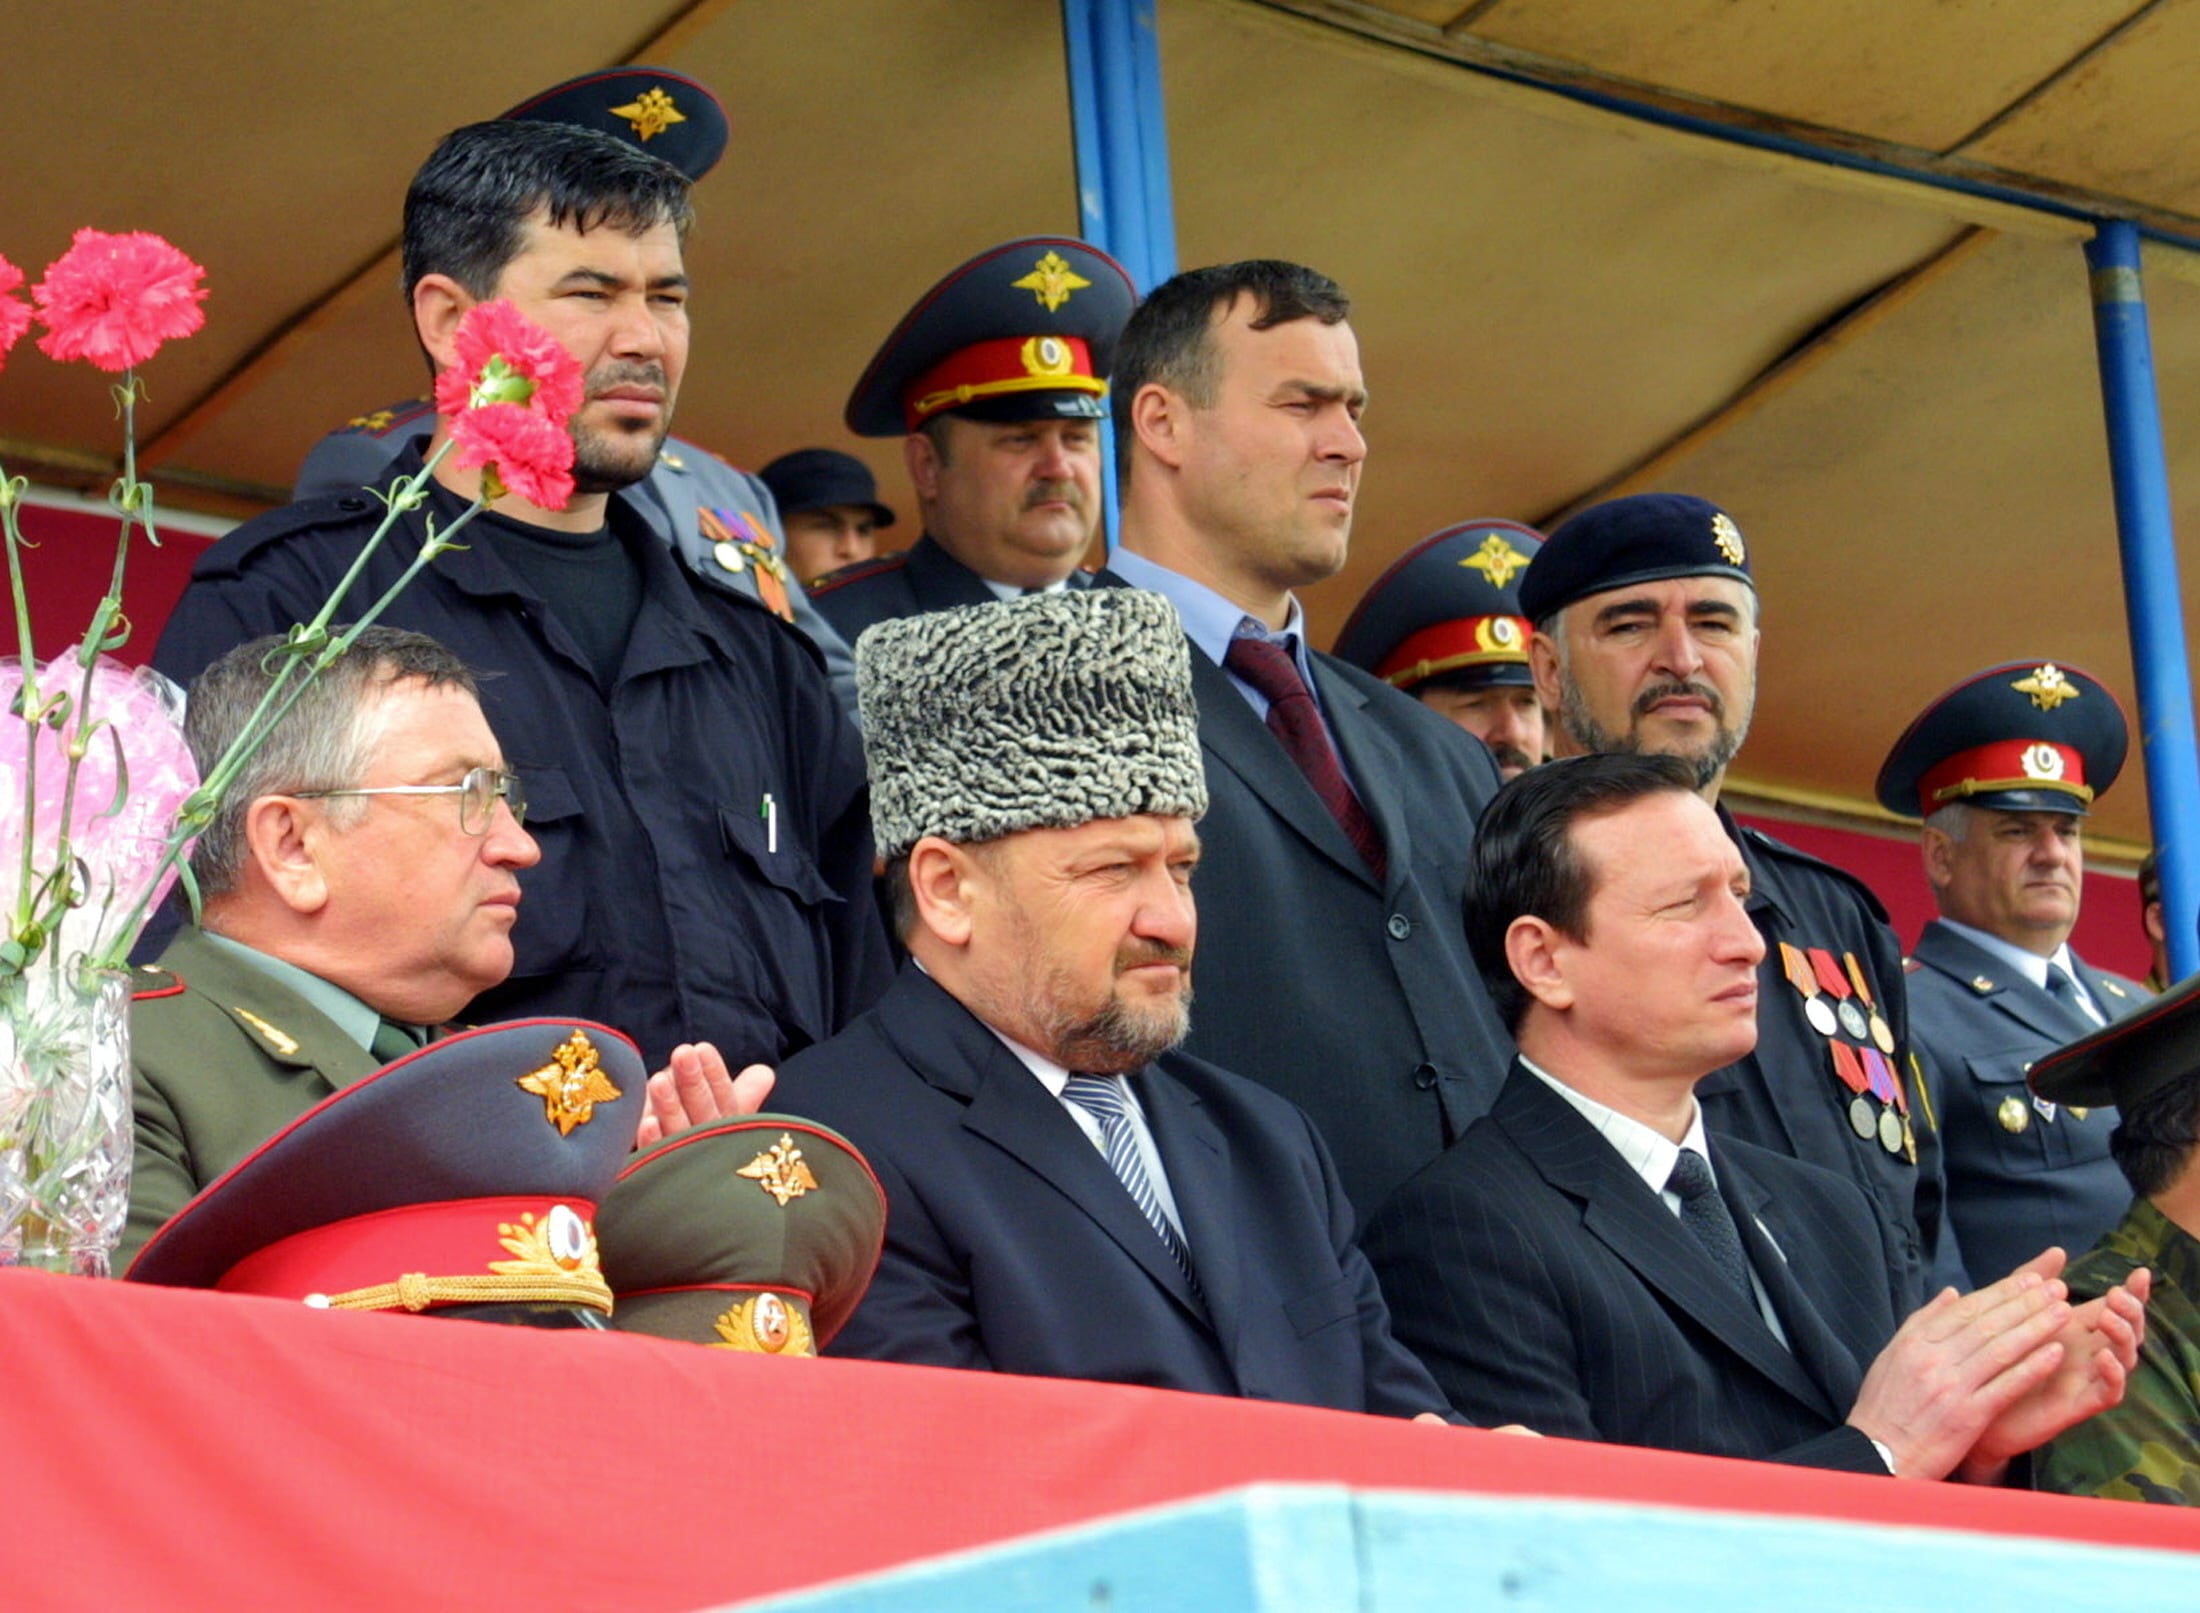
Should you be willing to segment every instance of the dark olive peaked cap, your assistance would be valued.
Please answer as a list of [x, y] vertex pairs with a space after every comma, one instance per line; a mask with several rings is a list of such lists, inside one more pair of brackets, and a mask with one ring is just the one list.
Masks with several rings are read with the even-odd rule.
[[2129, 727], [2116, 698], [2093, 677], [2062, 662], [2030, 660], [2002, 664], [1971, 675], [1934, 699], [1894, 744], [1877, 777], [1875, 796], [1891, 812], [1922, 819], [1945, 805], [1963, 803], [2009, 811], [2048, 811], [2080, 815], [2119, 775], [2128, 750]]
[[882, 1250], [887, 1209], [884, 1192], [863, 1156], [835, 1131], [796, 1117], [764, 1114], [694, 1127], [657, 1143], [629, 1162], [601, 1208], [599, 1234], [605, 1272], [616, 1296], [613, 1324], [622, 1330], [764, 1353], [814, 1354], [839, 1331], [868, 1287]]
[[442, 1039], [344, 1088], [288, 1125], [196, 1196], [149, 1239], [126, 1273], [128, 1280], [187, 1287], [226, 1287], [298, 1298], [395, 1282], [411, 1272], [444, 1279], [490, 1277], [493, 1263], [525, 1259], [500, 1244], [499, 1228], [526, 1216], [546, 1228], [556, 1204], [585, 1227], [630, 1153], [645, 1096], [646, 1069], [632, 1042], [607, 1027], [579, 1020], [523, 1020], [467, 1031]]
[[2027, 1079], [2032, 1091], [2052, 1102], [2085, 1106], [2128, 1105], [2180, 1080], [2200, 1076], [2200, 976], [2194, 976], [2102, 1028], [2043, 1057], [2031, 1066]]
[[1490, 684], [1532, 685], [1527, 654], [1529, 624], [1519, 602], [1518, 585], [1544, 540], [1532, 529], [1507, 520], [1480, 520], [1452, 525], [1418, 543], [1390, 566], [1363, 597], [1337, 639], [1334, 654], [1406, 690], [1434, 675], [1465, 671]]
[[1129, 273], [1106, 253], [1072, 238], [1041, 236], [1009, 241], [961, 264], [927, 291], [895, 327], [857, 381], [845, 409], [846, 425], [859, 436], [901, 437], [941, 412], [995, 421], [1101, 418], [1117, 343], [1137, 299]]
[[1187, 644], [1175, 609], [1163, 596], [1125, 587], [1039, 593], [1003, 603], [968, 606], [878, 623], [856, 645], [858, 690], [870, 782], [874, 836], [881, 856], [896, 858], [928, 834], [957, 843], [982, 843], [1016, 831], [1148, 814], [1200, 817], [1208, 802]]
[[519, 103], [500, 115], [506, 120], [562, 123], [608, 133], [670, 164], [693, 181], [705, 176], [719, 161], [729, 141], [729, 125], [724, 107], [707, 87], [687, 75], [652, 67], [606, 69], [565, 81]]
[[1724, 576], [1754, 587], [1744, 538], [1734, 520], [1707, 500], [1683, 494], [1655, 493], [1628, 496], [1597, 504], [1576, 514], [1552, 532], [1518, 586], [1522, 613], [1539, 626], [1568, 604], [1591, 595], [1641, 583], [1696, 576]]

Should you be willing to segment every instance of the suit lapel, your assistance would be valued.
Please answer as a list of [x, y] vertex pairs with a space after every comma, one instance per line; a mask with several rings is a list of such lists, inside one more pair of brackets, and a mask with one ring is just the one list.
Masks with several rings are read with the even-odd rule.
[[1780, 1318], [1790, 1351], [1822, 1394], [1821, 1412], [1833, 1420], [1844, 1420], [1862, 1384], [1863, 1369], [1846, 1345], [1834, 1334], [1794, 1276], [1785, 1253], [1766, 1225], [1765, 1216], [1772, 1208], [1771, 1195], [1739, 1169], [1713, 1139], [1712, 1148], [1715, 1169], [1754, 1268]]
[[[1194, 645], [1188, 644], [1200, 714], [1200, 736], [1203, 747], [1242, 781], [1267, 808], [1332, 861], [1370, 885], [1373, 874], [1301, 771], [1222, 669]], [[1403, 867], [1403, 859], [1393, 850], [1389, 859], [1392, 867]]]
[[1649, 1288], [1699, 1324], [1768, 1379], [1823, 1415], [1829, 1411], [1822, 1389], [1766, 1325], [1751, 1300], [1720, 1275], [1680, 1221], [1585, 1118], [1523, 1068], [1516, 1067], [1492, 1112], [1497, 1122], [1553, 1187], [1580, 1203], [1583, 1227], [1633, 1270]]
[[[1378, 723], [1363, 719], [1368, 697], [1338, 674], [1323, 655], [1311, 656], [1320, 698], [1347, 773], [1362, 804], [1376, 823], [1385, 851], [1386, 866], [1392, 883], [1403, 879], [1413, 853], [1403, 808], [1406, 788], [1402, 758], [1389, 732]], [[1364, 874], [1364, 863], [1354, 860]]]
[[1064, 1108], [994, 1033], [935, 982], [910, 965], [896, 981], [878, 1019], [884, 1034], [920, 1078], [965, 1102], [964, 1128], [1018, 1161], [1051, 1189], [1070, 1201], [1195, 1317], [1201, 1311], [1182, 1270], [1113, 1170]]
[[1164, 1165], [1191, 1260], [1205, 1300], [1205, 1308], [1227, 1353], [1234, 1362], [1238, 1349], [1242, 1273], [1239, 1244], [1245, 1229], [1240, 1195], [1226, 1142], [1197, 1095], [1156, 1066], [1132, 1078]]

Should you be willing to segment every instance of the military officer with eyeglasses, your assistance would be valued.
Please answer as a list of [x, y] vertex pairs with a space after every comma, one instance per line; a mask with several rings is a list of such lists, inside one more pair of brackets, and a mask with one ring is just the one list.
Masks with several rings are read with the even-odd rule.
[[[141, 971], [132, 1011], [136, 1145], [124, 1260], [196, 1193], [323, 1099], [420, 1046], [511, 974], [524, 873], [541, 855], [523, 824], [528, 800], [485, 719], [471, 670], [431, 637], [371, 626], [278, 721], [194, 846], [190, 865], [203, 901], [200, 924], [183, 926], [152, 968]], [[674, 1048], [649, 1086], [637, 1141], [645, 1144], [690, 1125], [758, 1109], [773, 1073], [760, 1064], [733, 1075], [717, 1049], [705, 1041]], [[245, 644], [214, 663], [192, 686], [185, 734], [202, 771], [227, 749], [270, 687], [280, 639]]]

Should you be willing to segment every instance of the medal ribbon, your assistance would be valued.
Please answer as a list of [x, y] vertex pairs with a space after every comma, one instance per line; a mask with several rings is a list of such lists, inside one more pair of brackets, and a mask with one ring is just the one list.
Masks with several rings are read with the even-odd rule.
[[1800, 949], [1782, 940], [1779, 945], [1784, 970], [1787, 977], [1806, 1001], [1818, 995], [1819, 987], [1811, 964]]
[[1853, 989], [1839, 962], [1826, 949], [1812, 948], [1808, 955], [1818, 981], [1836, 1001], [1845, 1001], [1851, 994]]
[[1856, 1094], [1863, 1095], [1872, 1085], [1858, 1050], [1839, 1040], [1833, 1040], [1828, 1044], [1831, 1048], [1836, 1072], [1843, 1084]]

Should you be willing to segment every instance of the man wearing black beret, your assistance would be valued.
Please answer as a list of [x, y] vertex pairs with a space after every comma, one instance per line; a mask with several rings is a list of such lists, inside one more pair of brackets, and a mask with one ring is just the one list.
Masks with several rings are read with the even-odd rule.
[[[1763, 937], [1755, 1049], [1705, 1077], [1695, 1090], [1711, 1129], [1832, 1170], [1860, 1186], [1881, 1222], [1893, 1291], [1911, 1306], [1921, 1299], [1937, 1247], [1943, 1195], [1937, 1141], [1912, 1071], [1900, 947], [1877, 897], [1857, 879], [1738, 822], [1722, 807], [1718, 815], [1749, 869], [1749, 912]], [[1692, 766], [1699, 794], [1716, 808], [1725, 772], [1746, 735], [1755, 697], [1759, 608], [1745, 539], [1733, 517], [1699, 497], [1658, 493], [1618, 498], [1579, 512], [1553, 532], [1520, 584], [1522, 611], [1536, 625], [1530, 651], [1540, 696], [1557, 713], [1556, 754], [1651, 752], [1676, 755]]]

